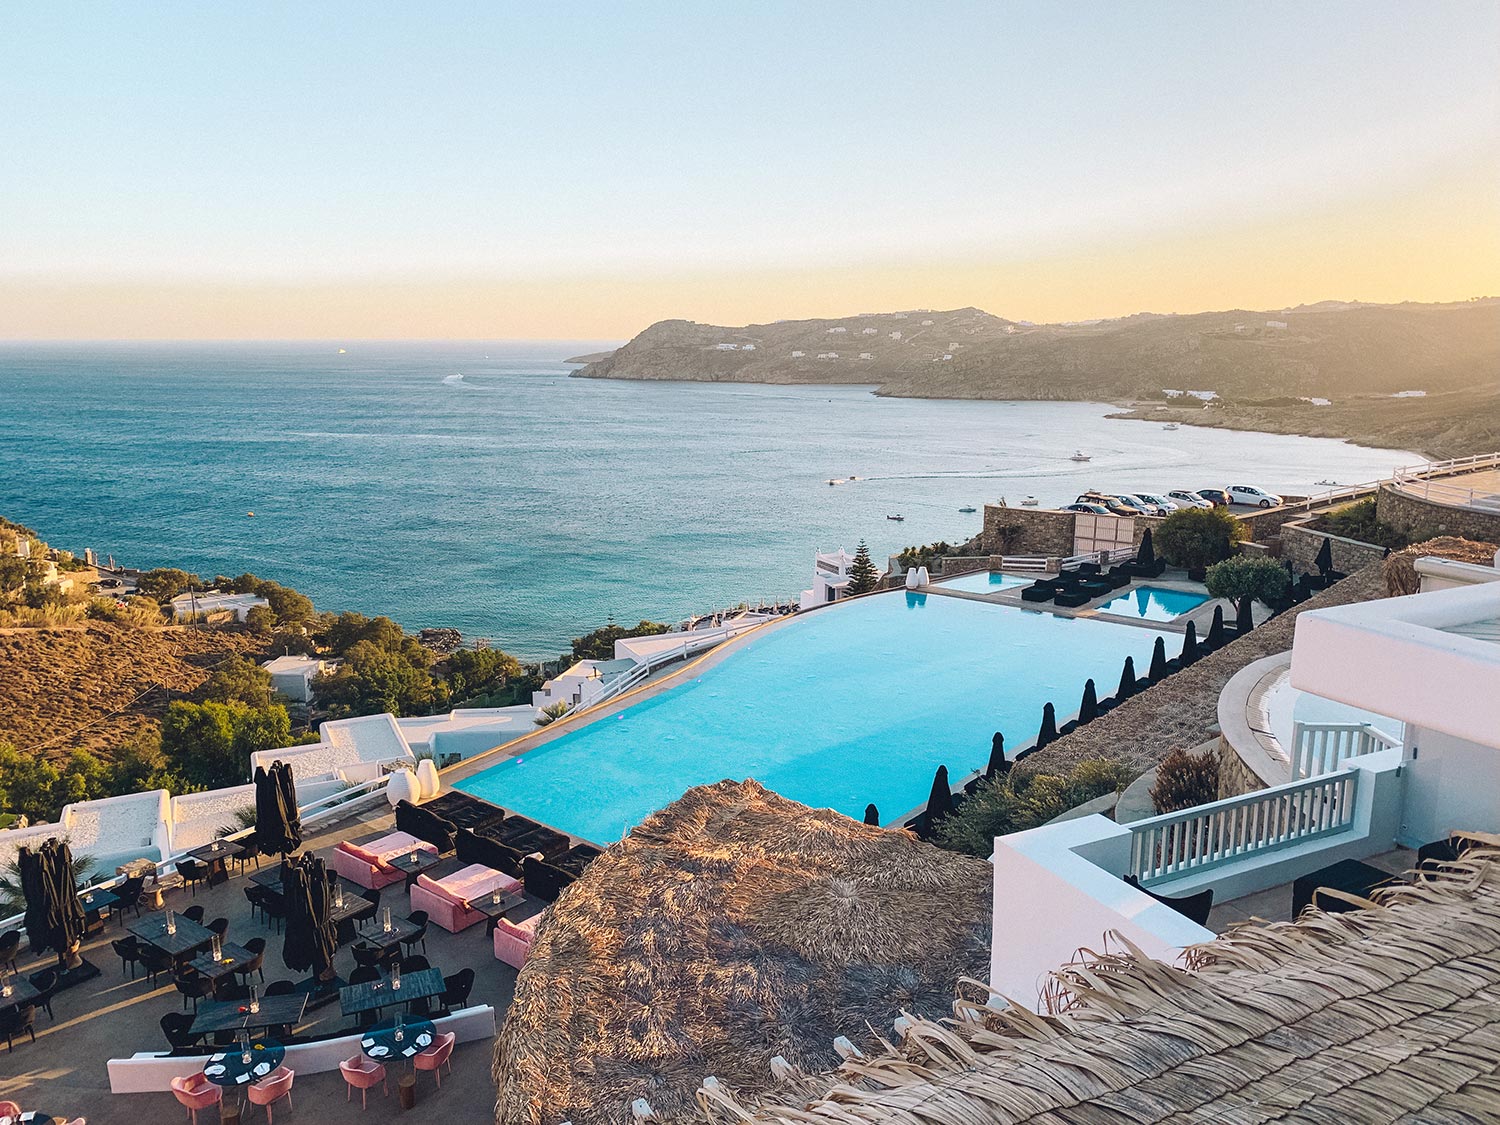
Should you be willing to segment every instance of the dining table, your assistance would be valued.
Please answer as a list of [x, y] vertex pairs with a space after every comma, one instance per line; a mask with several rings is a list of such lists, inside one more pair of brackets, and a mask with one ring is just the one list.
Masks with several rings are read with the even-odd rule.
[[351, 1015], [374, 1010], [393, 1005], [440, 996], [446, 991], [446, 983], [440, 969], [428, 969], [400, 974], [400, 987], [396, 989], [392, 974], [382, 973], [378, 980], [346, 985], [340, 989], [341, 1014]]
[[365, 1031], [361, 1041], [361, 1048], [366, 1055], [379, 1061], [395, 1059], [410, 1059], [431, 1045], [436, 1036], [435, 1025], [428, 1019], [405, 1020], [399, 1024], [393, 1019], [378, 1023]]
[[208, 882], [211, 887], [228, 881], [227, 861], [231, 858], [238, 858], [240, 847], [218, 838], [209, 843], [191, 850], [186, 854], [207, 864], [209, 869]]
[[203, 1069], [204, 1076], [213, 1084], [225, 1087], [247, 1084], [264, 1078], [281, 1065], [285, 1057], [285, 1048], [281, 1043], [268, 1039], [261, 1039], [248, 1044], [248, 1050], [238, 1045], [211, 1057]]
[[175, 958], [209, 944], [215, 935], [208, 928], [181, 915], [174, 915], [173, 929], [169, 930], [165, 911], [155, 911], [130, 922], [125, 927], [128, 932], [167, 955]]
[[188, 962], [189, 966], [210, 979], [217, 979], [237, 972], [254, 960], [257, 955], [242, 946], [232, 942], [221, 942], [221, 956], [216, 960], [211, 952], [206, 952]]
[[189, 1030], [193, 1035], [203, 1035], [226, 1031], [251, 1030], [273, 1027], [294, 1026], [301, 1021], [308, 1001], [307, 992], [299, 992], [261, 997], [255, 1003], [258, 1011], [251, 1012], [252, 1001], [201, 1001]]
[[41, 998], [42, 994], [30, 980], [20, 975], [11, 975], [0, 988], [0, 1012], [24, 1004], [33, 1003]]

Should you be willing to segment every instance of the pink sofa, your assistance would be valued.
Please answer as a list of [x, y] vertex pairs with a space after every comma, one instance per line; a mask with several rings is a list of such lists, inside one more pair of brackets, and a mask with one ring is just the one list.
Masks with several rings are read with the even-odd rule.
[[520, 880], [480, 864], [472, 864], [440, 879], [432, 879], [424, 874], [418, 877], [410, 896], [412, 909], [426, 910], [431, 921], [451, 932], [456, 933], [484, 919], [484, 915], [468, 908], [468, 902], [499, 889], [502, 893], [521, 888]]
[[332, 853], [330, 864], [340, 875], [368, 889], [379, 889], [404, 879], [404, 873], [387, 865], [385, 861], [395, 856], [406, 854], [415, 848], [437, 854], [437, 849], [433, 845], [404, 832], [395, 832], [362, 845], [345, 842], [338, 843]]
[[540, 914], [515, 922], [502, 918], [497, 923], [493, 938], [494, 950], [497, 959], [518, 969], [525, 964], [540, 916]]

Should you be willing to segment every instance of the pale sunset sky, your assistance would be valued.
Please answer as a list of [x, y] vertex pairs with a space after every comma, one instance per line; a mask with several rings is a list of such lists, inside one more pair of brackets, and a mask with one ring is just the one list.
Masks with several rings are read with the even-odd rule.
[[625, 338], [667, 316], [728, 324], [920, 307], [979, 306], [1002, 316], [1039, 321], [1216, 308], [1274, 308], [1316, 299], [1447, 300], [1500, 292], [1500, 2], [928, 3], [563, 4], [163, 3], [112, 6], [15, 0], [0, 20], [0, 338]]

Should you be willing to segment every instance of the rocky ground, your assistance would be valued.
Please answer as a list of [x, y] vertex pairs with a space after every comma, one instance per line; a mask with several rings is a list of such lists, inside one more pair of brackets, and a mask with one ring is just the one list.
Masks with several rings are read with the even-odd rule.
[[0, 631], [0, 738], [23, 750], [40, 745], [47, 756], [58, 760], [77, 747], [107, 757], [143, 729], [156, 728], [169, 700], [186, 696], [200, 688], [214, 665], [234, 654], [264, 655], [264, 641], [247, 633], [179, 628], [135, 629], [92, 620], [76, 627], [49, 629], [15, 629]]

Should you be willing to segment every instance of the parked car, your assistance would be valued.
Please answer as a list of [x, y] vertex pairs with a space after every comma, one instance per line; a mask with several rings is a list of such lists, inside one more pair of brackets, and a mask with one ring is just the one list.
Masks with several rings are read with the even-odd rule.
[[1161, 510], [1163, 514], [1169, 514], [1185, 505], [1161, 495], [1142, 493], [1137, 493], [1138, 497], [1155, 505]]
[[1234, 503], [1265, 508], [1280, 506], [1283, 502], [1282, 497], [1252, 486], [1244, 485], [1234, 485], [1228, 490]]
[[1126, 503], [1135, 507], [1145, 514], [1155, 516], [1165, 516], [1168, 510], [1141, 494], [1120, 494], [1119, 499]]
[[1198, 491], [1197, 495], [1203, 499], [1209, 501], [1212, 506], [1229, 506], [1232, 502], [1231, 496], [1227, 490], [1220, 488], [1206, 488]]
[[1202, 497], [1196, 492], [1185, 490], [1175, 490], [1166, 494], [1169, 498], [1183, 507], [1200, 508], [1210, 508], [1214, 506], [1212, 502]]
[[1107, 515], [1111, 514], [1108, 508], [1101, 504], [1088, 502], [1078, 502], [1067, 506], [1062, 510], [1074, 512], [1098, 515]]
[[1137, 508], [1117, 496], [1090, 491], [1079, 496], [1075, 502], [1093, 504], [1103, 506], [1106, 510], [1105, 514], [1112, 514], [1122, 516], [1132, 516], [1142, 514]]

